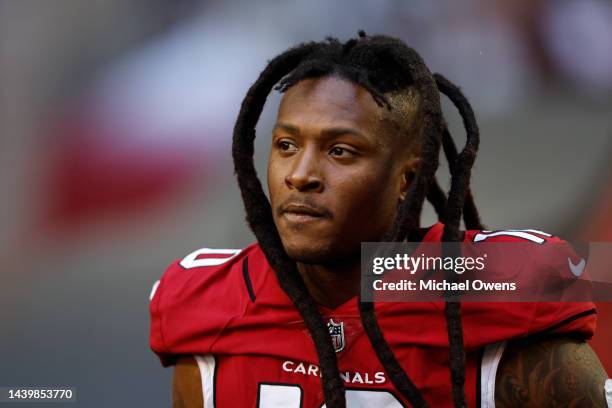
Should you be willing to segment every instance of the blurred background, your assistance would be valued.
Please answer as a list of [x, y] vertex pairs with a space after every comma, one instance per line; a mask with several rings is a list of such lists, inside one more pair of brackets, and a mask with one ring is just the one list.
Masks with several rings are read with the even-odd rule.
[[[487, 0], [447, 1], [406, 0], [336, 1], [54, 0], [0, 0], [0, 377], [0, 386], [67, 385], [77, 387], [79, 406], [170, 406], [171, 369], [164, 370], [148, 347], [148, 298], [151, 287], [171, 261], [201, 247], [241, 248], [254, 240], [246, 225], [230, 157], [231, 132], [243, 95], [269, 59], [297, 43], [333, 35], [343, 40], [356, 36], [357, 29], [400, 37], [421, 53], [429, 67], [461, 85], [476, 111], [482, 134], [481, 150], [474, 170], [473, 188], [484, 222], [491, 228], [539, 228], [569, 239], [612, 241], [612, 1], [602, 0]], [[256, 154], [260, 174], [264, 174], [270, 131], [280, 96], [272, 94], [260, 122]], [[593, 342], [612, 372], [610, 345], [612, 316], [609, 305], [603, 305], [601, 331]], [[460, 118], [446, 102], [445, 113], [458, 144], [464, 140]], [[422, 224], [434, 223], [433, 211], [428, 208]], [[447, 169], [439, 171], [440, 182], [448, 188]]]

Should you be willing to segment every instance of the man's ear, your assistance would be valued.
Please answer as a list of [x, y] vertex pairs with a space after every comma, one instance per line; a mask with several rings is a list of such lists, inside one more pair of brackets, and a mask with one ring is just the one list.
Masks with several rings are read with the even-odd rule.
[[403, 202], [406, 196], [407, 192], [413, 181], [419, 168], [420, 164], [420, 157], [414, 157], [414, 156], [406, 160], [402, 165], [401, 170], [402, 176], [400, 182], [400, 202]]

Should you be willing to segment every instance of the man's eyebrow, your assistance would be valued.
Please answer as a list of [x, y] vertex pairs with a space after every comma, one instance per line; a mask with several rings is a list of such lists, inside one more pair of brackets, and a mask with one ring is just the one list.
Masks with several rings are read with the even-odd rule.
[[279, 129], [281, 129], [291, 134], [296, 135], [300, 133], [300, 131], [299, 127], [288, 124], [281, 122], [277, 122], [274, 127], [274, 130]]
[[[331, 128], [326, 128], [321, 131], [321, 135], [325, 137], [333, 137], [343, 135], [353, 135], [362, 138], [366, 138], [366, 135], [360, 131], [356, 129], [348, 127], [335, 127]], [[296, 126], [289, 124], [281, 122], [277, 122], [274, 127], [275, 130], [280, 129], [285, 131], [293, 135], [300, 135], [300, 128]]]
[[345, 127], [339, 127], [337, 128], [329, 128], [325, 129], [320, 133], [326, 137], [331, 137], [343, 135], [353, 135], [362, 138], [366, 138], [365, 134], [356, 129]]

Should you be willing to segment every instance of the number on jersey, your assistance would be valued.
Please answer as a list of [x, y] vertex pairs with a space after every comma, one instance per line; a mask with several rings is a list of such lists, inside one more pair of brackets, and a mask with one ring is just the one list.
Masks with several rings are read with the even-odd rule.
[[499, 236], [510, 236], [519, 238], [539, 244], [543, 244], [546, 240], [540, 236], [552, 237], [552, 235], [545, 232], [533, 229], [525, 229], [521, 230], [510, 230], [488, 231], [482, 231], [474, 236], [474, 242], [481, 242], [486, 240], [489, 238]]
[[242, 250], [238, 249], [219, 249], [201, 248], [191, 253], [180, 261], [180, 265], [185, 269], [208, 266], [217, 266], [227, 262], [239, 254]]
[[[302, 399], [302, 389], [297, 385], [270, 384], [260, 383], [258, 393], [258, 408], [300, 408]], [[346, 394], [347, 408], [363, 408], [370, 407], [393, 408], [403, 408], [404, 406], [394, 395], [389, 392], [381, 390], [361, 390], [346, 390]], [[324, 404], [320, 408], [327, 408]]]

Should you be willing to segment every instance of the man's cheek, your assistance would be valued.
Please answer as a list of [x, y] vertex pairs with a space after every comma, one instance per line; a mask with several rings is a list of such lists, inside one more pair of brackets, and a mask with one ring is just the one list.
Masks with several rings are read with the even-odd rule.
[[282, 201], [280, 196], [282, 193], [282, 180], [277, 177], [276, 178], [274, 174], [270, 174], [268, 178], [268, 186], [269, 198], [273, 209], [275, 208], [276, 202]]

